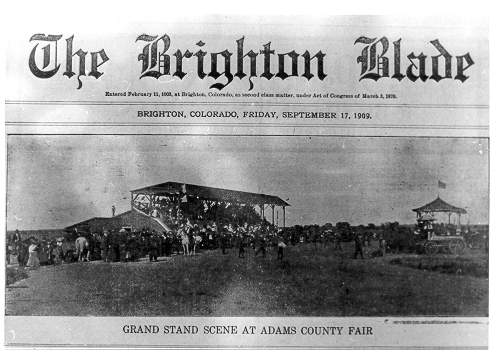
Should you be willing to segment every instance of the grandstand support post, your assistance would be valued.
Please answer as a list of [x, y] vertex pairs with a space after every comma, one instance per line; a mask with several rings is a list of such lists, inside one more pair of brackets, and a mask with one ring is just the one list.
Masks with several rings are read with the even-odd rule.
[[273, 204], [271, 204], [272, 212], [272, 223], [274, 227], [275, 224], [275, 205]]
[[[254, 209], [256, 212], [257, 215], [257, 207], [258, 205], [256, 204], [254, 204]], [[259, 204], [259, 212], [259, 216], [261, 216], [261, 207]]]
[[181, 220], [178, 219], [181, 218], [181, 211], [180, 204], [181, 200], [180, 195], [181, 194], [177, 195], [177, 221], [178, 225], [181, 225]]
[[217, 202], [215, 202], [215, 221], [218, 228], [219, 228], [218, 217], [218, 209], [219, 203]]
[[285, 216], [285, 206], [282, 206], [283, 212], [283, 229], [287, 228], [286, 227]]

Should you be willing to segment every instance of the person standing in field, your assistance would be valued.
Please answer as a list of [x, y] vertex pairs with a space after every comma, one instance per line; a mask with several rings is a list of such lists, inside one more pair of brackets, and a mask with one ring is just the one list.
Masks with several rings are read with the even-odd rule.
[[223, 256], [229, 253], [226, 251], [227, 247], [227, 242], [228, 226], [225, 225], [222, 230], [219, 230], [220, 238], [220, 247], [222, 251]]
[[62, 252], [63, 239], [61, 238], [57, 238], [56, 241], [55, 246], [53, 250], [53, 256], [54, 254], [53, 262], [54, 264], [58, 264], [62, 262], [63, 260], [63, 250]]
[[281, 239], [280, 241], [277, 246], [278, 246], [278, 255], [277, 259], [282, 260], [283, 260], [284, 253], [284, 249], [286, 246], [286, 245]]
[[29, 257], [28, 261], [26, 265], [26, 266], [31, 267], [39, 267], [40, 265], [37, 252], [38, 246], [37, 248], [36, 241], [34, 240], [32, 240], [30, 245], [28, 249]]
[[108, 262], [108, 255], [109, 243], [109, 239], [108, 230], [104, 229], [103, 234], [103, 235], [101, 238], [100, 243], [101, 257], [104, 262]]
[[238, 242], [239, 252], [238, 257], [240, 258], [244, 258], [245, 252], [245, 239], [243, 233], [240, 233]]
[[18, 229], [16, 229], [15, 232], [11, 238], [11, 244], [13, 247], [14, 253], [17, 254], [18, 254], [18, 249], [21, 244], [22, 240], [22, 237]]
[[49, 264], [49, 260], [48, 249], [46, 241], [42, 241], [39, 243], [38, 250], [38, 257], [40, 265], [41, 266], [47, 265]]
[[366, 233], [367, 245], [369, 247], [371, 246], [372, 236], [373, 238], [373, 233], [371, 230], [369, 233], [369, 231]]
[[195, 255], [196, 253], [196, 251], [200, 245], [201, 241], [202, 243], [202, 238], [198, 231], [195, 231], [193, 238], [193, 246], [192, 255]]
[[149, 237], [148, 248], [149, 246], [149, 261], [152, 262], [154, 261], [155, 262], [157, 261], [158, 253], [158, 237], [155, 231], [153, 229], [153, 231]]
[[209, 224], [206, 229], [208, 240], [208, 250], [210, 250], [214, 249], [214, 241], [215, 237], [212, 235], [214, 234], [213, 229]]
[[363, 244], [363, 239], [361, 234], [360, 233], [355, 236], [355, 250], [354, 259], [357, 259], [358, 254], [360, 254], [362, 258], [363, 259], [364, 259], [362, 246]]
[[386, 242], [384, 238], [384, 234], [382, 232], [379, 236], [379, 246], [380, 254], [383, 258], [385, 256], [386, 250]]
[[194, 247], [194, 238], [196, 234], [195, 232], [196, 230], [196, 225], [192, 225], [188, 219], [187, 232], [187, 234], [189, 242], [189, 255], [192, 255]]
[[259, 238], [259, 243], [260, 247], [259, 248], [256, 252], [255, 255], [257, 256], [261, 251], [262, 253], [262, 257], [265, 258], [266, 252], [265, 246], [266, 244], [265, 238], [261, 235]]
[[342, 238], [342, 236], [340, 232], [336, 232], [335, 237], [335, 245], [334, 250], [342, 250], [341, 244]]
[[187, 234], [185, 231], [185, 227], [183, 227], [179, 229], [179, 236], [180, 236], [184, 254], [184, 256], [189, 255], [189, 239]]
[[117, 241], [116, 232], [113, 230], [109, 232], [108, 239], [108, 249], [107, 260], [108, 262], [112, 262], [116, 261], [117, 252], [117, 248], [116, 239]]

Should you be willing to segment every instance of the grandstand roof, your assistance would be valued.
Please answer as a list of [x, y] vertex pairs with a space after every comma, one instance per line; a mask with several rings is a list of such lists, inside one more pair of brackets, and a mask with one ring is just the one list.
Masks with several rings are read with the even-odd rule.
[[218, 188], [175, 182], [167, 182], [137, 189], [131, 191], [132, 194], [151, 194], [156, 195], [179, 194], [195, 197], [205, 200], [209, 200], [235, 203], [265, 205], [290, 206], [288, 203], [276, 196], [255, 193]]
[[438, 196], [435, 200], [419, 208], [413, 209], [411, 211], [418, 212], [453, 212], [461, 214], [466, 214], [467, 212], [466, 210], [462, 208], [456, 207], [444, 201]]

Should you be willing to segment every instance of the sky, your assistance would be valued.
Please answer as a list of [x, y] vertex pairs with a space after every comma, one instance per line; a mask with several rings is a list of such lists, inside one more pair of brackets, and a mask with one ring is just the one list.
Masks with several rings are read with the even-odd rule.
[[[173, 136], [151, 135], [8, 135], [7, 143], [7, 230], [59, 229], [96, 216], [111, 216], [111, 208], [114, 204], [119, 214], [130, 209], [130, 190], [170, 181], [275, 195], [292, 205], [286, 209], [286, 226], [346, 222], [353, 225], [386, 222], [415, 223], [415, 214], [412, 210], [436, 199], [439, 194], [442, 199], [453, 205], [465, 208], [469, 214], [462, 216], [462, 223], [483, 224], [488, 223], [488, 177], [489, 148], [487, 139], [466, 138], [289, 136]], [[438, 179], [446, 184], [446, 189], [438, 189]], [[280, 224], [282, 219], [280, 210], [276, 215]]]

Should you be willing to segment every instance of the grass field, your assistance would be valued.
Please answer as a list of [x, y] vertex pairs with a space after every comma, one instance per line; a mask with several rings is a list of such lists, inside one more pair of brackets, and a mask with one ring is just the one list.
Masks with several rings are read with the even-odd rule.
[[[31, 270], [29, 278], [16, 283], [6, 293], [6, 315], [40, 315], [149, 316], [430, 316], [435, 315], [488, 316], [488, 284], [487, 255], [476, 252], [456, 259], [453, 255], [440, 255], [431, 259], [426, 256], [388, 255], [384, 258], [353, 259], [353, 244], [343, 244], [343, 251], [335, 251], [330, 247], [309, 245], [289, 246], [285, 249], [286, 256], [283, 261], [277, 260], [275, 249], [269, 248], [266, 258], [254, 256], [253, 250], [248, 250], [245, 259], [237, 259], [237, 251], [231, 250], [228, 255], [222, 255], [220, 251], [205, 252], [193, 257], [176, 256], [154, 263], [145, 262], [131, 263], [77, 263]], [[474, 269], [465, 265], [479, 265], [475, 273]], [[454, 266], [451, 268], [440, 268], [436, 266]]]
[[6, 270], [6, 285], [8, 286], [16, 282], [24, 279], [28, 277], [29, 276], [26, 270], [21, 268], [17, 268], [9, 267]]

